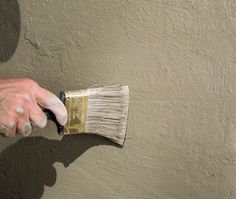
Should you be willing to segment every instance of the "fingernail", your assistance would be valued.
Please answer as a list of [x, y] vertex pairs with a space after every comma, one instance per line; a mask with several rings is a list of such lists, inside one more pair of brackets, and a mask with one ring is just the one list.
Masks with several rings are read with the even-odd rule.
[[61, 120], [61, 125], [64, 126], [67, 122], [67, 115], [65, 116], [63, 116]]

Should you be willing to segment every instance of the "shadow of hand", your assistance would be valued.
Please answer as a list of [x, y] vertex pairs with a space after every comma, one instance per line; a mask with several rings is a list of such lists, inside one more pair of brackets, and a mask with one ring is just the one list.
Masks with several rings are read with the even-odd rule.
[[15, 199], [19, 198], [30, 199], [36, 199], [42, 197], [44, 190], [44, 185], [53, 186], [56, 181], [56, 171], [53, 165], [56, 162], [62, 162], [66, 167], [81, 155], [88, 149], [94, 146], [101, 145], [116, 145], [107, 140], [97, 136], [87, 135], [72, 135], [68, 136], [64, 136], [61, 141], [51, 140], [41, 137], [33, 137], [25, 138], [20, 140], [3, 151], [0, 156], [0, 198], [9, 199]]
[[16, 49], [18, 42], [20, 34], [21, 21], [20, 20], [20, 11], [19, 6], [17, 0], [1, 0], [0, 3], [0, 62], [4, 62], [10, 59], [14, 53]]

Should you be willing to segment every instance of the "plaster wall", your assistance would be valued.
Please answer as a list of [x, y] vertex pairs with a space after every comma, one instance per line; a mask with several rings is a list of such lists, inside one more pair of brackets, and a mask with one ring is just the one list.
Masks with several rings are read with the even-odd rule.
[[[63, 139], [57, 136], [55, 127], [51, 122], [45, 129], [35, 131], [32, 137], [21, 139], [17, 138], [8, 140], [0, 137], [0, 159], [4, 168], [9, 168], [0, 175], [2, 179], [1, 183], [6, 191], [5, 196], [10, 193], [16, 197], [30, 198], [71, 199], [83, 198], [150, 199], [232, 199], [236, 197], [236, 5], [234, 0], [166, 0], [19, 0], [20, 31], [18, 44], [14, 55], [7, 60], [2, 58], [0, 65], [0, 73], [2, 77], [31, 77], [44, 87], [57, 93], [61, 90], [84, 88], [94, 85], [119, 84], [129, 84], [131, 94], [127, 138], [123, 148], [119, 148], [104, 139], [91, 136], [79, 136]], [[7, 176], [12, 177], [10, 182], [3, 184]]]

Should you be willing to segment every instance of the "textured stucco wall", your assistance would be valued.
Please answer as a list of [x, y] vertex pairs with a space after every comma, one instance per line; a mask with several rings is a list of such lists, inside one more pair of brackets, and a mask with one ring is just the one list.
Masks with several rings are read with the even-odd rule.
[[[1, 185], [4, 189], [3, 195], [11, 192], [17, 198], [41, 198], [59, 199], [96, 198], [189, 199], [236, 199], [236, 2], [232, 0], [101, 0], [19, 0], [21, 24], [19, 42], [15, 53], [7, 62], [2, 60], [0, 67], [0, 76], [21, 77], [29, 77], [56, 93], [66, 89], [85, 88], [92, 85], [119, 83], [129, 85], [131, 94], [130, 111], [126, 143], [122, 149], [112, 146], [109, 141], [90, 136], [78, 136], [61, 140], [55, 133], [55, 126], [49, 124], [46, 129], [34, 132], [34, 137], [26, 139], [0, 139], [0, 161], [5, 169], [0, 170]], [[11, 177], [12, 181], [4, 184], [7, 176]]]

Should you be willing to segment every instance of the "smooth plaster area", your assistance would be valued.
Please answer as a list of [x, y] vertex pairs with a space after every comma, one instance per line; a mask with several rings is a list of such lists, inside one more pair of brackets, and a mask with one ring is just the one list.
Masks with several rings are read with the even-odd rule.
[[107, 140], [96, 136], [75, 136], [62, 138], [56, 134], [56, 128], [52, 122], [43, 130], [36, 130], [30, 138], [0, 139], [0, 198], [53, 199], [194, 199], [236, 199], [236, 4], [234, 0], [69, 0], [18, 0], [20, 12], [18, 21], [20, 29], [19, 42], [17, 33], [13, 34], [18, 44], [13, 56], [0, 63], [0, 77], [28, 77], [35, 80], [44, 87], [58, 94], [60, 90], [86, 88], [96, 85], [119, 84], [130, 85], [130, 108], [126, 142], [122, 149]]

